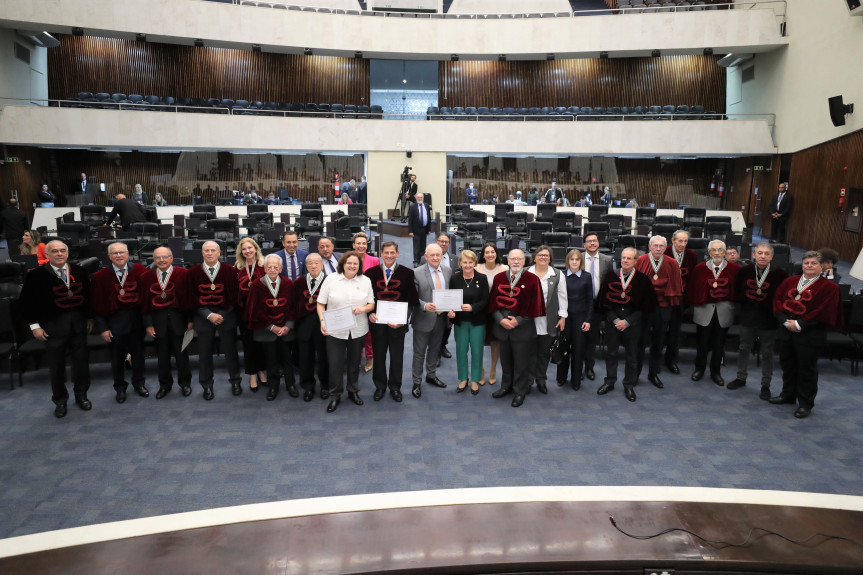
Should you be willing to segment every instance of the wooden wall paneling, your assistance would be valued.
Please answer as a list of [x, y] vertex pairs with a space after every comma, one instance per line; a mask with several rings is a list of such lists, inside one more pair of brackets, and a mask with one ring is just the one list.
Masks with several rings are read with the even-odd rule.
[[[20, 209], [28, 214], [28, 221], [32, 221], [33, 211], [33, 203], [38, 201], [37, 193], [43, 183], [48, 184], [51, 191], [57, 195], [57, 184], [50, 175], [49, 164], [43, 161], [43, 157], [38, 149], [20, 146], [2, 146], [2, 158], [4, 162], [0, 167], [0, 190], [3, 206], [7, 206], [13, 191], [17, 191]], [[17, 162], [4, 161], [9, 157], [18, 158]]]
[[173, 45], [101, 38], [68, 36], [60, 36], [61, 46], [50, 51], [48, 60], [49, 98], [58, 99], [74, 96], [83, 91], [197, 98], [226, 98], [284, 102], [362, 104], [369, 101], [369, 60], [349, 58], [258, 53], [233, 49]]
[[860, 161], [863, 156], [863, 132], [857, 132], [793, 154], [789, 179], [790, 191], [794, 198], [794, 207], [788, 231], [790, 243], [804, 249], [816, 249], [828, 246], [837, 250], [843, 260], [854, 262], [861, 249], [861, 234], [844, 231], [845, 213], [838, 208], [840, 188], [863, 188], [863, 168]]
[[716, 63], [718, 58], [713, 56], [669, 56], [660, 58], [574, 59], [547, 61], [479, 61], [439, 62], [440, 106], [495, 106], [502, 107], [583, 106], [690, 105], [701, 104], [708, 110], [725, 111], [725, 72]]

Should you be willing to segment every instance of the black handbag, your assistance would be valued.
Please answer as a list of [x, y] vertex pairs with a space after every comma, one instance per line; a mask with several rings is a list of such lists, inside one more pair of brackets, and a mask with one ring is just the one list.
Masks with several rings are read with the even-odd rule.
[[565, 360], [569, 354], [570, 348], [568, 340], [563, 331], [560, 331], [552, 342], [550, 349], [550, 362], [556, 365], [559, 364]]

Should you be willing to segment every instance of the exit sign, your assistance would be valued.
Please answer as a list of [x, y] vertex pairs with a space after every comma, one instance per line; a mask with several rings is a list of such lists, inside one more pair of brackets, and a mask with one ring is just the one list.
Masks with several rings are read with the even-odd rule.
[[17, 157], [7, 157], [6, 160], [6, 162], [11, 163], [17, 163], [19, 162], [19, 158]]
[[753, 168], [754, 171], [763, 171], [764, 167], [765, 166], [758, 165], [753, 166]]

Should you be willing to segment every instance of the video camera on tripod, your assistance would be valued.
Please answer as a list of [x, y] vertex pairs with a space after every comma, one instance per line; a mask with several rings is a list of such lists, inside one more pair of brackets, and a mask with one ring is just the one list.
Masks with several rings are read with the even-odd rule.
[[405, 166], [400, 178], [401, 184], [400, 191], [398, 195], [395, 207], [399, 209], [400, 217], [402, 222], [407, 221], [407, 211], [408, 203], [415, 200], [408, 198], [411, 188], [411, 175], [412, 166]]

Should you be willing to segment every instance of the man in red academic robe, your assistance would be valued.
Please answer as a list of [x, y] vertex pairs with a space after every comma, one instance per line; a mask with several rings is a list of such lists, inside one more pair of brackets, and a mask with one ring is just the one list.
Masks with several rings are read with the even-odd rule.
[[695, 363], [695, 370], [691, 377], [692, 381], [702, 380], [707, 363], [707, 356], [710, 351], [710, 376], [715, 385], [725, 386], [721, 373], [721, 366], [727, 333], [734, 320], [734, 284], [740, 266], [726, 261], [725, 256], [726, 247], [724, 241], [714, 240], [708, 244], [708, 252], [711, 259], [696, 266], [693, 271], [687, 284], [686, 297], [687, 302], [694, 306], [693, 319], [696, 326], [697, 349]]
[[838, 285], [821, 277], [821, 252], [808, 251], [803, 255], [802, 268], [803, 274], [791, 277], [781, 283], [773, 302], [773, 310], [780, 325], [777, 340], [777, 348], [783, 373], [783, 385], [781, 393], [769, 400], [772, 404], [797, 403], [798, 407], [793, 416], [802, 419], [810, 415], [818, 389], [818, 376], [817, 365], [819, 348], [823, 347], [828, 329], [842, 324], [841, 296]]
[[280, 256], [271, 253], [265, 260], [265, 275], [250, 284], [246, 308], [246, 319], [248, 328], [253, 331], [254, 342], [263, 347], [267, 368], [268, 402], [277, 398], [280, 382], [280, 368], [288, 387], [289, 394], [293, 397], [298, 396], [294, 382], [294, 370], [292, 353], [294, 337], [294, 307], [292, 299], [292, 281], [280, 275], [282, 270], [282, 261]]
[[236, 332], [238, 323], [242, 318], [237, 317], [236, 307], [238, 303], [239, 286], [235, 267], [220, 264], [220, 247], [216, 242], [208, 241], [202, 247], [203, 263], [190, 269], [187, 275], [187, 281], [191, 306], [194, 310], [193, 325], [198, 338], [199, 366], [199, 382], [204, 390], [203, 398], [208, 401], [214, 398], [213, 384], [214, 380], [213, 367], [213, 358], [215, 351], [215, 336], [218, 331], [220, 342], [220, 347], [226, 359], [233, 396], [239, 396], [242, 392], [241, 383], [242, 379], [236, 343]]
[[492, 315], [494, 325], [493, 332], [500, 342], [500, 354], [502, 369], [501, 387], [491, 397], [498, 398], [514, 393], [512, 407], [518, 407], [522, 405], [531, 383], [529, 377], [532, 370], [537, 336], [534, 318], [546, 315], [544, 298], [539, 278], [524, 269], [525, 257], [521, 250], [516, 249], [509, 252], [507, 263], [510, 267], [508, 271], [496, 275], [491, 289], [489, 311]]
[[642, 344], [639, 348], [638, 363], [638, 373], [641, 373], [645, 352], [649, 343], [650, 353], [648, 380], [659, 389], [665, 387], [659, 377], [663, 350], [671, 319], [672, 309], [679, 306], [682, 300], [683, 292], [680, 268], [674, 258], [664, 254], [668, 241], [662, 236], [658, 235], [651, 238], [649, 244], [650, 253], [640, 256], [636, 263], [636, 270], [651, 278], [658, 305], [653, 312], [647, 316], [642, 333]]
[[678, 374], [680, 371], [677, 363], [678, 359], [682, 319], [685, 303], [684, 303], [688, 277], [698, 262], [697, 254], [692, 250], [687, 248], [689, 237], [689, 232], [685, 230], [677, 230], [672, 237], [672, 243], [665, 249], [665, 254], [675, 259], [680, 270], [682, 287], [684, 296], [678, 305], [672, 305], [665, 354], [665, 363], [671, 373]]
[[295, 310], [295, 327], [299, 356], [300, 384], [304, 391], [303, 398], [307, 403], [315, 397], [315, 372], [320, 384], [320, 397], [325, 400], [329, 398], [329, 375], [325, 336], [321, 333], [320, 320], [317, 314], [317, 299], [321, 287], [327, 277], [323, 270], [323, 260], [317, 252], [306, 255], [303, 266], [306, 273], [298, 277], [293, 283], [292, 299]]
[[173, 267], [173, 256], [171, 250], [165, 246], [154, 249], [153, 254], [155, 269], [147, 271], [142, 280], [143, 285], [144, 323], [147, 332], [154, 340], [156, 344], [158, 363], [159, 390], [156, 394], [156, 399], [160, 399], [169, 393], [173, 386], [173, 377], [171, 367], [171, 356], [175, 359], [177, 367], [178, 383], [184, 397], [191, 395], [191, 381], [192, 377], [187, 353], [182, 348], [182, 342], [185, 332], [192, 326], [188, 316], [189, 301], [185, 267]]
[[120, 241], [108, 245], [108, 253], [111, 265], [101, 269], [92, 278], [91, 308], [95, 321], [96, 330], [109, 345], [111, 356], [111, 364], [117, 403], [125, 403], [128, 384], [124, 379], [125, 362], [127, 354], [131, 355], [132, 371], [132, 385], [140, 397], [149, 397], [149, 392], [145, 384], [144, 346], [143, 344], [144, 332], [142, 313], [143, 303], [142, 281], [147, 271], [147, 267], [129, 261], [128, 246]]
[[634, 268], [638, 256], [636, 248], [628, 247], [621, 252], [621, 267], [618, 273], [609, 269], [603, 278], [597, 302], [598, 309], [603, 313], [606, 321], [606, 376], [603, 384], [597, 390], [597, 395], [604, 395], [613, 389], [617, 378], [619, 355], [619, 349], [622, 344], [625, 352], [625, 370], [623, 384], [626, 398], [632, 402], [637, 401], [634, 388], [638, 380], [638, 350], [640, 346], [642, 327], [645, 317], [655, 311], [656, 295], [649, 277]]

